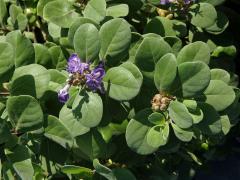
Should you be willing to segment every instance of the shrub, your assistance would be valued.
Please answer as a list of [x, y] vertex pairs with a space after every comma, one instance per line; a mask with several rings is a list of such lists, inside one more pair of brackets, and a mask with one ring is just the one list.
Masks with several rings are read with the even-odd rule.
[[117, 179], [163, 179], [192, 178], [194, 171], [218, 155], [218, 147], [234, 134], [232, 129], [238, 126], [240, 109], [239, 100], [238, 77], [235, 73], [235, 61], [239, 36], [232, 36], [240, 32], [235, 28], [239, 15], [234, 11], [222, 5], [224, 0], [115, 0], [0, 0], [0, 116], [0, 156], [1, 178], [6, 179], [94, 179], [106, 178], [110, 180]]

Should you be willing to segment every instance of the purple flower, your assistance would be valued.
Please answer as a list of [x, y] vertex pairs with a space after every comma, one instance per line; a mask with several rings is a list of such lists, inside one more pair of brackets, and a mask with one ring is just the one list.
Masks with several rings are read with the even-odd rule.
[[69, 57], [68, 61], [68, 65], [67, 70], [69, 73], [77, 73], [77, 72], [81, 74], [85, 73], [84, 72], [89, 70], [89, 64], [87, 63], [82, 63], [80, 59], [77, 54], [73, 54]]
[[177, 0], [160, 0], [160, 4], [165, 5], [173, 2]]
[[58, 93], [58, 98], [60, 102], [64, 103], [69, 99], [69, 95], [68, 91], [70, 87], [70, 85], [68, 84], [64, 86], [65, 87], [61, 89]]
[[93, 91], [94, 92], [98, 90], [101, 90], [99, 91], [103, 92], [103, 87], [102, 80], [105, 74], [104, 65], [101, 61], [98, 66], [93, 69], [90, 74], [86, 74], [86, 83], [87, 87]]

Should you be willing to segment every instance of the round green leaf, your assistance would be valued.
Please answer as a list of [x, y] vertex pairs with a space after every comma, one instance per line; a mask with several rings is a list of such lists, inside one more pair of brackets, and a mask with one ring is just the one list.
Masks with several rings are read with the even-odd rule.
[[116, 100], [122, 101], [123, 100], [129, 100], [133, 98], [139, 93], [141, 85], [139, 82], [139, 80], [135, 78], [135, 76], [130, 71], [123, 67], [115, 67], [108, 70], [103, 80], [104, 81], [104, 85], [106, 92], [108, 92], [110, 97]]
[[53, 66], [51, 54], [49, 53], [48, 48], [41, 44], [35, 43], [34, 42], [35, 58], [35, 63], [39, 64], [47, 68], [51, 68]]
[[203, 112], [204, 116], [203, 120], [198, 124], [198, 126], [203, 133], [209, 135], [214, 135], [220, 133], [222, 130], [222, 126], [220, 117], [218, 113], [214, 108], [214, 107], [210, 105], [205, 103], [203, 103], [199, 104], [200, 107]]
[[227, 85], [227, 84], [220, 80], [211, 80], [209, 85], [205, 91], [204, 92], [204, 96], [205, 102], [213, 106], [217, 111], [221, 111], [225, 109], [233, 103], [235, 99], [235, 93], [232, 87]]
[[32, 165], [31, 157], [28, 148], [22, 145], [18, 145], [11, 149], [5, 149], [5, 153], [7, 157], [7, 158], [11, 163], [13, 168], [20, 178], [24, 180], [32, 180], [32, 178], [34, 174], [34, 169]]
[[166, 144], [168, 140], [169, 134], [169, 124], [167, 123], [166, 122], [165, 126], [161, 126], [157, 125], [151, 128], [147, 134], [147, 143], [151, 146], [157, 148]]
[[55, 1], [53, 0], [39, 0], [37, 6], [37, 15], [41, 16], [42, 18], [43, 14], [43, 9], [46, 4], [52, 1]]
[[183, 97], [191, 97], [197, 94], [202, 92], [208, 85], [210, 81], [211, 76], [209, 67], [205, 64], [201, 62], [187, 62], [180, 64], [178, 67], [179, 78], [181, 83], [182, 93]]
[[[73, 138], [74, 137], [87, 133], [90, 129], [89, 128], [82, 125], [80, 121], [76, 118], [74, 117], [73, 110], [68, 108], [65, 104], [61, 110], [59, 115], [59, 119], [64, 125], [68, 130], [71, 134]], [[90, 119], [89, 120], [90, 122]]]
[[159, 125], [164, 126], [165, 124], [165, 117], [162, 113], [156, 112], [152, 113], [148, 118], [149, 122], [150, 122], [155, 125]]
[[17, 67], [18, 67], [29, 64], [34, 63], [35, 59], [34, 48], [30, 40], [23, 35], [22, 35], [20, 31], [13, 31], [9, 33], [8, 33], [6, 37], [6, 41], [11, 44], [14, 49], [15, 65]]
[[176, 36], [176, 33], [173, 28], [173, 24], [172, 21], [164, 17], [156, 17], [152, 19], [147, 25], [144, 31], [144, 33], [153, 33], [158, 34], [164, 37], [165, 36]]
[[175, 124], [181, 128], [188, 128], [192, 126], [193, 122], [193, 120], [188, 110], [185, 105], [177, 101], [172, 101], [169, 106], [168, 111], [169, 111], [169, 115], [171, 119]]
[[10, 89], [11, 95], [19, 95], [23, 94], [30, 95], [35, 97], [40, 98], [48, 88], [49, 80], [50, 82], [50, 77], [48, 72], [45, 68], [40, 65], [34, 64], [30, 64], [32, 65], [23, 66], [16, 69], [13, 75]]
[[46, 126], [44, 136], [60, 145], [65, 148], [69, 148], [72, 147], [73, 143], [73, 138], [68, 130], [62, 123], [59, 119], [53, 116], [49, 115], [47, 121], [47, 128]]
[[135, 117], [132, 119], [130, 121], [127, 127], [126, 132], [126, 140], [129, 147], [134, 151], [140, 154], [145, 155], [150, 154], [157, 150], [157, 148], [155, 147], [150, 146], [147, 142], [147, 135], [149, 131], [151, 128], [151, 123], [147, 120], [149, 115], [153, 112], [149, 109], [145, 109], [137, 113]]
[[76, 120], [80, 122], [83, 125], [90, 128], [93, 127], [97, 126], [100, 122], [102, 118], [103, 112], [103, 105], [101, 97], [96, 93], [90, 92], [80, 92], [76, 97], [73, 103], [72, 110], [74, 116]]
[[72, 24], [69, 29], [68, 34], [68, 39], [71, 45], [72, 43], [73, 45], [73, 41], [75, 33], [80, 26], [87, 23], [94, 24], [96, 26], [98, 25], [92, 20], [88, 18], [80, 17], [76, 19]]
[[177, 64], [175, 55], [169, 53], [162, 57], [157, 63], [155, 67], [154, 79], [155, 85], [159, 91], [167, 91], [170, 89], [172, 84], [176, 77], [177, 73]]
[[55, 0], [55, 1], [50, 2], [45, 5], [43, 11], [43, 17], [44, 19], [53, 23], [61, 27], [65, 28], [69, 28], [74, 21], [79, 15], [75, 11], [74, 7], [73, 6], [70, 2], [66, 1], [59, 0]]
[[191, 43], [183, 47], [179, 53], [177, 57], [177, 63], [180, 64], [184, 62], [187, 62], [200, 61], [205, 63], [208, 64], [210, 60], [210, 50], [209, 46], [205, 43], [200, 41], [195, 41], [197, 42]]
[[87, 4], [87, 5], [84, 10], [83, 13], [84, 17], [89, 18], [97, 22], [98, 23], [100, 22], [105, 18], [106, 14], [106, 1], [104, 0], [90, 0]]
[[191, 141], [194, 134], [192, 131], [185, 130], [180, 128], [176, 125], [173, 123], [171, 123], [172, 127], [173, 127], [174, 133], [178, 139], [184, 142], [188, 142]]
[[228, 84], [230, 81], [230, 74], [226, 71], [222, 69], [211, 69], [211, 80], [221, 80], [226, 83]]
[[200, 108], [196, 107], [198, 108], [194, 111], [190, 111], [190, 114], [193, 120], [193, 123], [196, 124], [197, 124], [202, 121], [204, 116], [203, 112]]
[[13, 96], [8, 99], [7, 103], [7, 107], [8, 115], [12, 123], [16, 130], [16, 131], [24, 133], [25, 132], [36, 130], [42, 127], [43, 121], [43, 113], [41, 108], [37, 101], [37, 100], [30, 96], [22, 95], [24, 96]]
[[211, 4], [207, 3], [197, 3], [199, 4], [195, 4], [190, 7], [191, 23], [192, 24], [195, 26], [203, 28], [206, 28], [212, 26], [215, 22], [217, 18], [217, 13], [215, 9]]
[[229, 21], [226, 15], [223, 13], [219, 11], [217, 13], [217, 19], [215, 23], [211, 26], [206, 28], [206, 31], [213, 34], [220, 34], [224, 31], [225, 31], [229, 24]]
[[152, 72], [154, 71], [155, 63], [157, 63], [160, 59], [160, 58], [166, 54], [171, 52], [172, 51], [171, 48], [168, 43], [163, 40], [164, 39], [153, 37], [145, 37], [138, 49], [135, 57], [135, 61], [136, 65], [140, 68], [141, 71], [148, 72]]
[[91, 61], [95, 60], [98, 56], [100, 49], [100, 43], [99, 34], [97, 28], [92, 24], [87, 23], [82, 25], [81, 25], [77, 30], [74, 36], [74, 40], [73, 41], [75, 51], [79, 56], [81, 60], [86, 61]]
[[101, 59], [103, 59], [105, 60], [109, 58], [113, 58], [117, 56], [123, 52], [128, 48], [131, 41], [131, 34], [130, 25], [123, 19], [118, 18], [111, 20], [103, 24], [100, 30], [101, 49], [100, 52]]
[[127, 4], [116, 4], [118, 5], [114, 5], [107, 8], [106, 15], [109, 16], [116, 18], [119, 17], [123, 17], [127, 16], [129, 12], [129, 8]]
[[4, 42], [0, 42], [0, 83], [2, 79], [2, 78], [9, 70], [13, 68], [14, 64], [14, 50], [10, 43]]
[[143, 81], [143, 77], [142, 74], [138, 68], [137, 67], [137, 66], [130, 62], [126, 62], [120, 65], [120, 67], [122, 67], [131, 72], [132, 74], [138, 82], [139, 84], [140, 87]]
[[0, 24], [3, 24], [3, 22], [7, 14], [7, 8], [4, 0], [0, 0]]

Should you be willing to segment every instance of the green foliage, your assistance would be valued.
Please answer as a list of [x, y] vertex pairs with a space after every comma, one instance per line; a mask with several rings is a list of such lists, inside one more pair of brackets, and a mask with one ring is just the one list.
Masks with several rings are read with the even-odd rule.
[[239, 13], [227, 7], [233, 2], [235, 7], [237, 0], [226, 3], [222, 0], [200, 0], [187, 4], [180, 0], [166, 4], [160, 4], [160, 0], [116, 0], [17, 0], [0, 0], [0, 179], [6, 180], [13, 179], [27, 180], [54, 179], [91, 179], [125, 180], [148, 179], [192, 179], [194, 173], [211, 160], [239, 150], [234, 144], [239, 135], [240, 95], [237, 71], [237, 53], [239, 49]]

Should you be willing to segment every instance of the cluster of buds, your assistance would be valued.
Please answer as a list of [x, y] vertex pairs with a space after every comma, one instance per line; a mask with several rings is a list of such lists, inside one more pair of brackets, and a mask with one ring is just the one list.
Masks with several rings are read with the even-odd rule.
[[155, 95], [152, 100], [151, 102], [153, 111], [166, 111], [171, 101], [176, 99], [176, 97], [171, 96], [162, 92], [159, 92], [161, 93]]
[[158, 14], [160, 15], [158, 16], [165, 17], [168, 19], [172, 19], [173, 17], [173, 13], [170, 11], [164, 9], [158, 8], [156, 9]]
[[160, 4], [165, 5], [173, 3], [178, 4], [184, 5], [188, 5], [195, 2], [195, 0], [160, 0]]
[[71, 86], [83, 86], [94, 92], [98, 90], [103, 94], [104, 90], [102, 80], [105, 74], [104, 66], [103, 62], [100, 62], [94, 69], [90, 69], [90, 64], [88, 63], [81, 62], [81, 61], [77, 54], [72, 54], [68, 60], [67, 72], [69, 73], [69, 77], [66, 84], [58, 93], [58, 98], [60, 102], [65, 103], [69, 98], [69, 94], [68, 92]]

